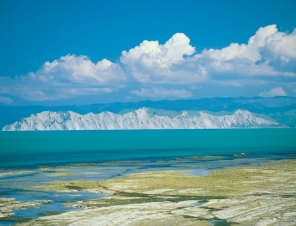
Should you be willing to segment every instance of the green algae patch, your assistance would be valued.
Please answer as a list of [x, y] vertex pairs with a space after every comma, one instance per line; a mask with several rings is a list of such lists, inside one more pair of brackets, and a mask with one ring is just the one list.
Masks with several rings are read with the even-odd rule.
[[37, 168], [41, 171], [50, 172], [52, 172], [61, 171], [66, 170], [71, 168], [71, 166], [61, 166], [53, 167], [45, 166], [41, 166]]
[[73, 185], [68, 185], [64, 187], [68, 189], [78, 190], [82, 190], [82, 187]]
[[2, 220], [2, 222], [8, 222], [6, 221], [20, 223], [24, 222], [28, 222], [32, 220], [34, 218], [28, 218], [12, 217], [4, 217], [0, 218], [0, 225]]
[[41, 212], [40, 214], [44, 216], [49, 216], [61, 214], [63, 212], [49, 211], [47, 212]]
[[47, 191], [51, 191], [56, 192], [56, 191], [61, 192], [72, 192], [84, 190], [88, 190], [92, 192], [99, 193], [104, 193], [108, 194], [111, 192], [112, 194], [112, 191], [109, 191], [103, 188], [98, 181], [87, 181], [84, 180], [80, 181], [53, 181], [46, 185], [38, 186], [33, 187], [36, 189]]
[[145, 203], [160, 202], [166, 202], [177, 203], [181, 202], [186, 201], [204, 202], [213, 198], [225, 198], [223, 197], [217, 197], [197, 196], [175, 195], [155, 195], [140, 193], [118, 192], [112, 195], [105, 198], [98, 199], [96, 200], [80, 201], [73, 204], [66, 204], [67, 207], [81, 207], [85, 208], [100, 207], [106, 207], [122, 205], [137, 204]]

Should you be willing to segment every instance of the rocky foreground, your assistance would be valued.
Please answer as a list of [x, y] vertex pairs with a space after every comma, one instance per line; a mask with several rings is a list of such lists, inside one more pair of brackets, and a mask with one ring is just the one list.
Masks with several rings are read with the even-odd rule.
[[79, 201], [68, 205], [80, 207], [84, 209], [38, 218], [21, 224], [24, 225], [210, 225], [272, 225], [295, 225], [296, 219], [296, 160], [288, 160], [265, 166], [253, 166], [209, 171], [210, 176], [191, 176], [185, 171], [152, 171], [133, 174], [128, 176], [100, 181], [55, 181], [37, 188], [48, 191], [69, 191], [74, 192], [84, 190], [93, 192], [109, 194], [109, 196], [97, 200]]

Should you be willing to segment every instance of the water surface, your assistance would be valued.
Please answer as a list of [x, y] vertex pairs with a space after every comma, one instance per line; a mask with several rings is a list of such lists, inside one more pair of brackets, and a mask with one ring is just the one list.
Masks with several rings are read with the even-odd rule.
[[60, 131], [0, 132], [0, 162], [1, 168], [28, 167], [36, 167], [40, 165], [61, 165], [73, 163], [115, 161], [137, 159], [191, 156], [218, 155], [228, 155], [239, 152], [254, 153], [282, 153], [295, 152], [296, 148], [296, 129], [210, 129], [208, 130], [133, 130], [99, 131]]

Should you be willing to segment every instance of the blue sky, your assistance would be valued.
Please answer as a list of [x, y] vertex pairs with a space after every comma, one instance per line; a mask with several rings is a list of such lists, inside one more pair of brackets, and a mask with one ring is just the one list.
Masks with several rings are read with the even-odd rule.
[[45, 0], [41, 1], [35, 0], [1, 0], [0, 8], [0, 105], [58, 105], [104, 103], [108, 102], [191, 98], [249, 96], [296, 96], [296, 5], [296, 1], [273, 1], [202, 0], [140, 1], [135, 0], [125, 1], [117, 0], [101, 1], [79, 0], [67, 1]]

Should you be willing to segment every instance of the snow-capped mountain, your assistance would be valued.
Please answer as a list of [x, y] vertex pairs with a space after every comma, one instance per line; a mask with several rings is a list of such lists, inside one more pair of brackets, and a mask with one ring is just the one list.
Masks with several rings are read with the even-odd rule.
[[90, 113], [83, 115], [70, 111], [64, 112], [57, 112], [45, 111], [20, 120], [10, 125], [4, 126], [2, 130], [5, 131], [17, 131], [40, 130], [114, 130], [137, 129], [196, 129], [219, 128], [250, 128], [273, 127], [280, 127], [281, 125], [275, 121], [256, 116], [255, 114], [245, 110], [238, 110], [231, 115], [216, 116], [208, 113], [202, 112], [189, 113], [185, 111], [179, 114], [171, 115], [160, 114], [158, 115], [150, 109], [146, 108], [141, 108], [137, 110], [123, 114], [116, 114], [109, 112], [103, 112], [99, 114]]

